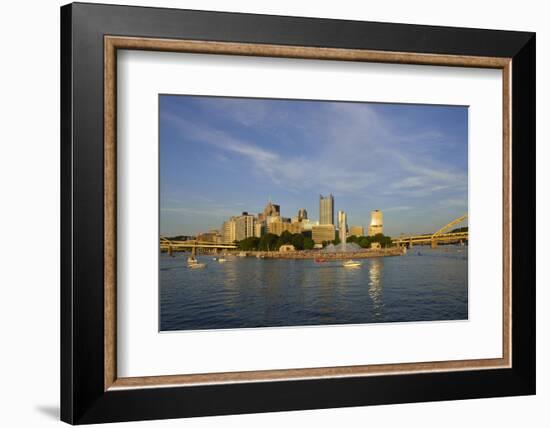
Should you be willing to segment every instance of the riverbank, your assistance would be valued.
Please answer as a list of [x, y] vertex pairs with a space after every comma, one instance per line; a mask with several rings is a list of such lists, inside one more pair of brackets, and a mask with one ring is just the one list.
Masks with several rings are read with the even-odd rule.
[[392, 248], [372, 249], [364, 249], [359, 251], [345, 252], [325, 252], [318, 250], [308, 250], [283, 252], [275, 251], [259, 251], [233, 252], [227, 254], [236, 254], [245, 257], [250, 257], [276, 259], [313, 259], [334, 260], [357, 259], [376, 257], [399, 256], [404, 254], [404, 250], [399, 247], [390, 247]]
[[[196, 253], [203, 255], [209, 255], [213, 256], [220, 255], [238, 257], [250, 257], [274, 259], [301, 259], [305, 260], [312, 259], [338, 260], [357, 259], [379, 257], [398, 256], [406, 254], [406, 249], [403, 247], [389, 247], [391, 248], [371, 249], [364, 249], [356, 251], [342, 252], [325, 252], [321, 250], [308, 250], [281, 252], [279, 251], [247, 251], [231, 250], [217, 251], [207, 250], [209, 251], [200, 250]], [[189, 248], [173, 248], [172, 253], [190, 253]], [[165, 253], [168, 251], [161, 249], [161, 253]]]

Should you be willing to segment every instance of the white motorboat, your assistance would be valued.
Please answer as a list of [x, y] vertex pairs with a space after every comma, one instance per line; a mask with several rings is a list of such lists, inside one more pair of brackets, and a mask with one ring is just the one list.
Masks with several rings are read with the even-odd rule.
[[359, 267], [363, 264], [361, 262], [352, 260], [347, 260], [341, 265], [344, 267]]
[[191, 269], [196, 269], [205, 268], [206, 266], [206, 264], [204, 263], [200, 263], [196, 262], [196, 263], [189, 264], [188, 267]]

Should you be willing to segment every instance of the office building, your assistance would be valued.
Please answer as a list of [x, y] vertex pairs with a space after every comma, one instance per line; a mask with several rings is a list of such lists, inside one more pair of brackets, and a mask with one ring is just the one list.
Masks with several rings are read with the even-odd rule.
[[248, 212], [243, 212], [241, 216], [234, 217], [235, 225], [235, 240], [240, 241], [249, 237], [254, 236], [255, 232], [255, 219], [253, 215], [246, 213]]
[[339, 210], [338, 213], [338, 228], [341, 230], [347, 231], [348, 227], [347, 226], [347, 216], [345, 212], [341, 210]]
[[312, 239], [316, 244], [320, 244], [325, 241], [328, 242], [335, 240], [335, 229], [334, 225], [330, 224], [321, 224], [312, 226]]
[[222, 228], [222, 238], [224, 243], [231, 243], [235, 241], [236, 239], [236, 221], [231, 218], [223, 223]]
[[318, 221], [314, 222], [308, 219], [305, 219], [300, 222], [300, 223], [302, 231], [311, 231], [313, 226], [315, 226], [319, 225], [319, 222]]
[[364, 236], [364, 228], [361, 226], [351, 226], [349, 230], [349, 235], [351, 236], [355, 236], [359, 237], [360, 236]]
[[293, 234], [300, 233], [302, 232], [303, 228], [302, 222], [293, 222], [289, 224], [289, 226], [288, 230]]
[[263, 213], [265, 217], [274, 216], [280, 216], [280, 206], [269, 201], [265, 208], [264, 209]]
[[291, 219], [278, 216], [275, 217], [268, 217], [266, 228], [267, 232], [280, 236], [284, 231], [288, 231], [292, 233], [298, 233], [292, 231], [296, 229], [294, 225], [290, 220]]
[[322, 225], [334, 225], [334, 198], [332, 194], [328, 195], [330, 196], [325, 197], [320, 194], [319, 217], [319, 223]]
[[199, 241], [217, 243], [219, 243], [222, 239], [221, 235], [218, 230], [213, 229], [209, 231], [204, 233], [200, 233], [197, 237], [196, 239]]
[[265, 232], [265, 226], [263, 223], [257, 222], [256, 223], [254, 227], [254, 236], [260, 238]]
[[370, 223], [368, 227], [368, 235], [370, 236], [374, 236], [374, 235], [383, 233], [383, 215], [381, 211], [379, 210], [374, 210], [372, 211], [371, 212], [371, 219]]

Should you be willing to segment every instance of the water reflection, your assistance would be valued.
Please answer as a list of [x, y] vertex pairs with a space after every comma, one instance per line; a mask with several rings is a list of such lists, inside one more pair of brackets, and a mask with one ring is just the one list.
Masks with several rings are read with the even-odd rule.
[[160, 261], [160, 330], [212, 329], [227, 328], [341, 324], [468, 319], [468, 248], [447, 246], [441, 249], [421, 248], [421, 255], [411, 252], [407, 256], [368, 259], [357, 269], [344, 268], [340, 260], [320, 264], [310, 260], [275, 260], [229, 257], [226, 263], [220, 263], [207, 256], [200, 256], [200, 261], [208, 264], [206, 269], [193, 270], [187, 268], [184, 256], [172, 257], [162, 255]]
[[376, 319], [383, 317], [383, 294], [381, 278], [383, 265], [379, 259], [371, 259], [369, 267], [369, 290], [368, 292], [373, 304], [373, 315]]

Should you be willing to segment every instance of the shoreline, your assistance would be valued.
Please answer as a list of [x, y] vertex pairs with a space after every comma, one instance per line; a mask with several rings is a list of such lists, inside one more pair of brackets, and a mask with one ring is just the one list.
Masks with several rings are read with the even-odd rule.
[[[249, 251], [229, 250], [217, 252], [198, 252], [197, 255], [241, 257], [250, 257], [270, 259], [309, 260], [317, 259], [330, 260], [338, 260], [361, 259], [379, 257], [401, 256], [406, 254], [406, 249], [403, 247], [391, 247], [384, 249], [363, 249], [359, 251], [341, 252], [324, 252], [320, 250], [304, 250], [283, 252], [275, 251]], [[173, 253], [191, 253], [188, 250], [174, 249]], [[167, 251], [161, 249], [161, 253], [167, 253]]]
[[250, 257], [276, 259], [283, 259], [306, 260], [320, 258], [324, 260], [337, 260], [358, 259], [378, 257], [399, 256], [404, 255], [405, 251], [399, 247], [393, 247], [385, 249], [367, 249], [359, 251], [349, 252], [336, 252], [332, 253], [328, 252], [324, 252], [317, 250], [307, 250], [283, 252], [275, 251], [263, 251], [229, 252], [224, 254], [242, 257]]

